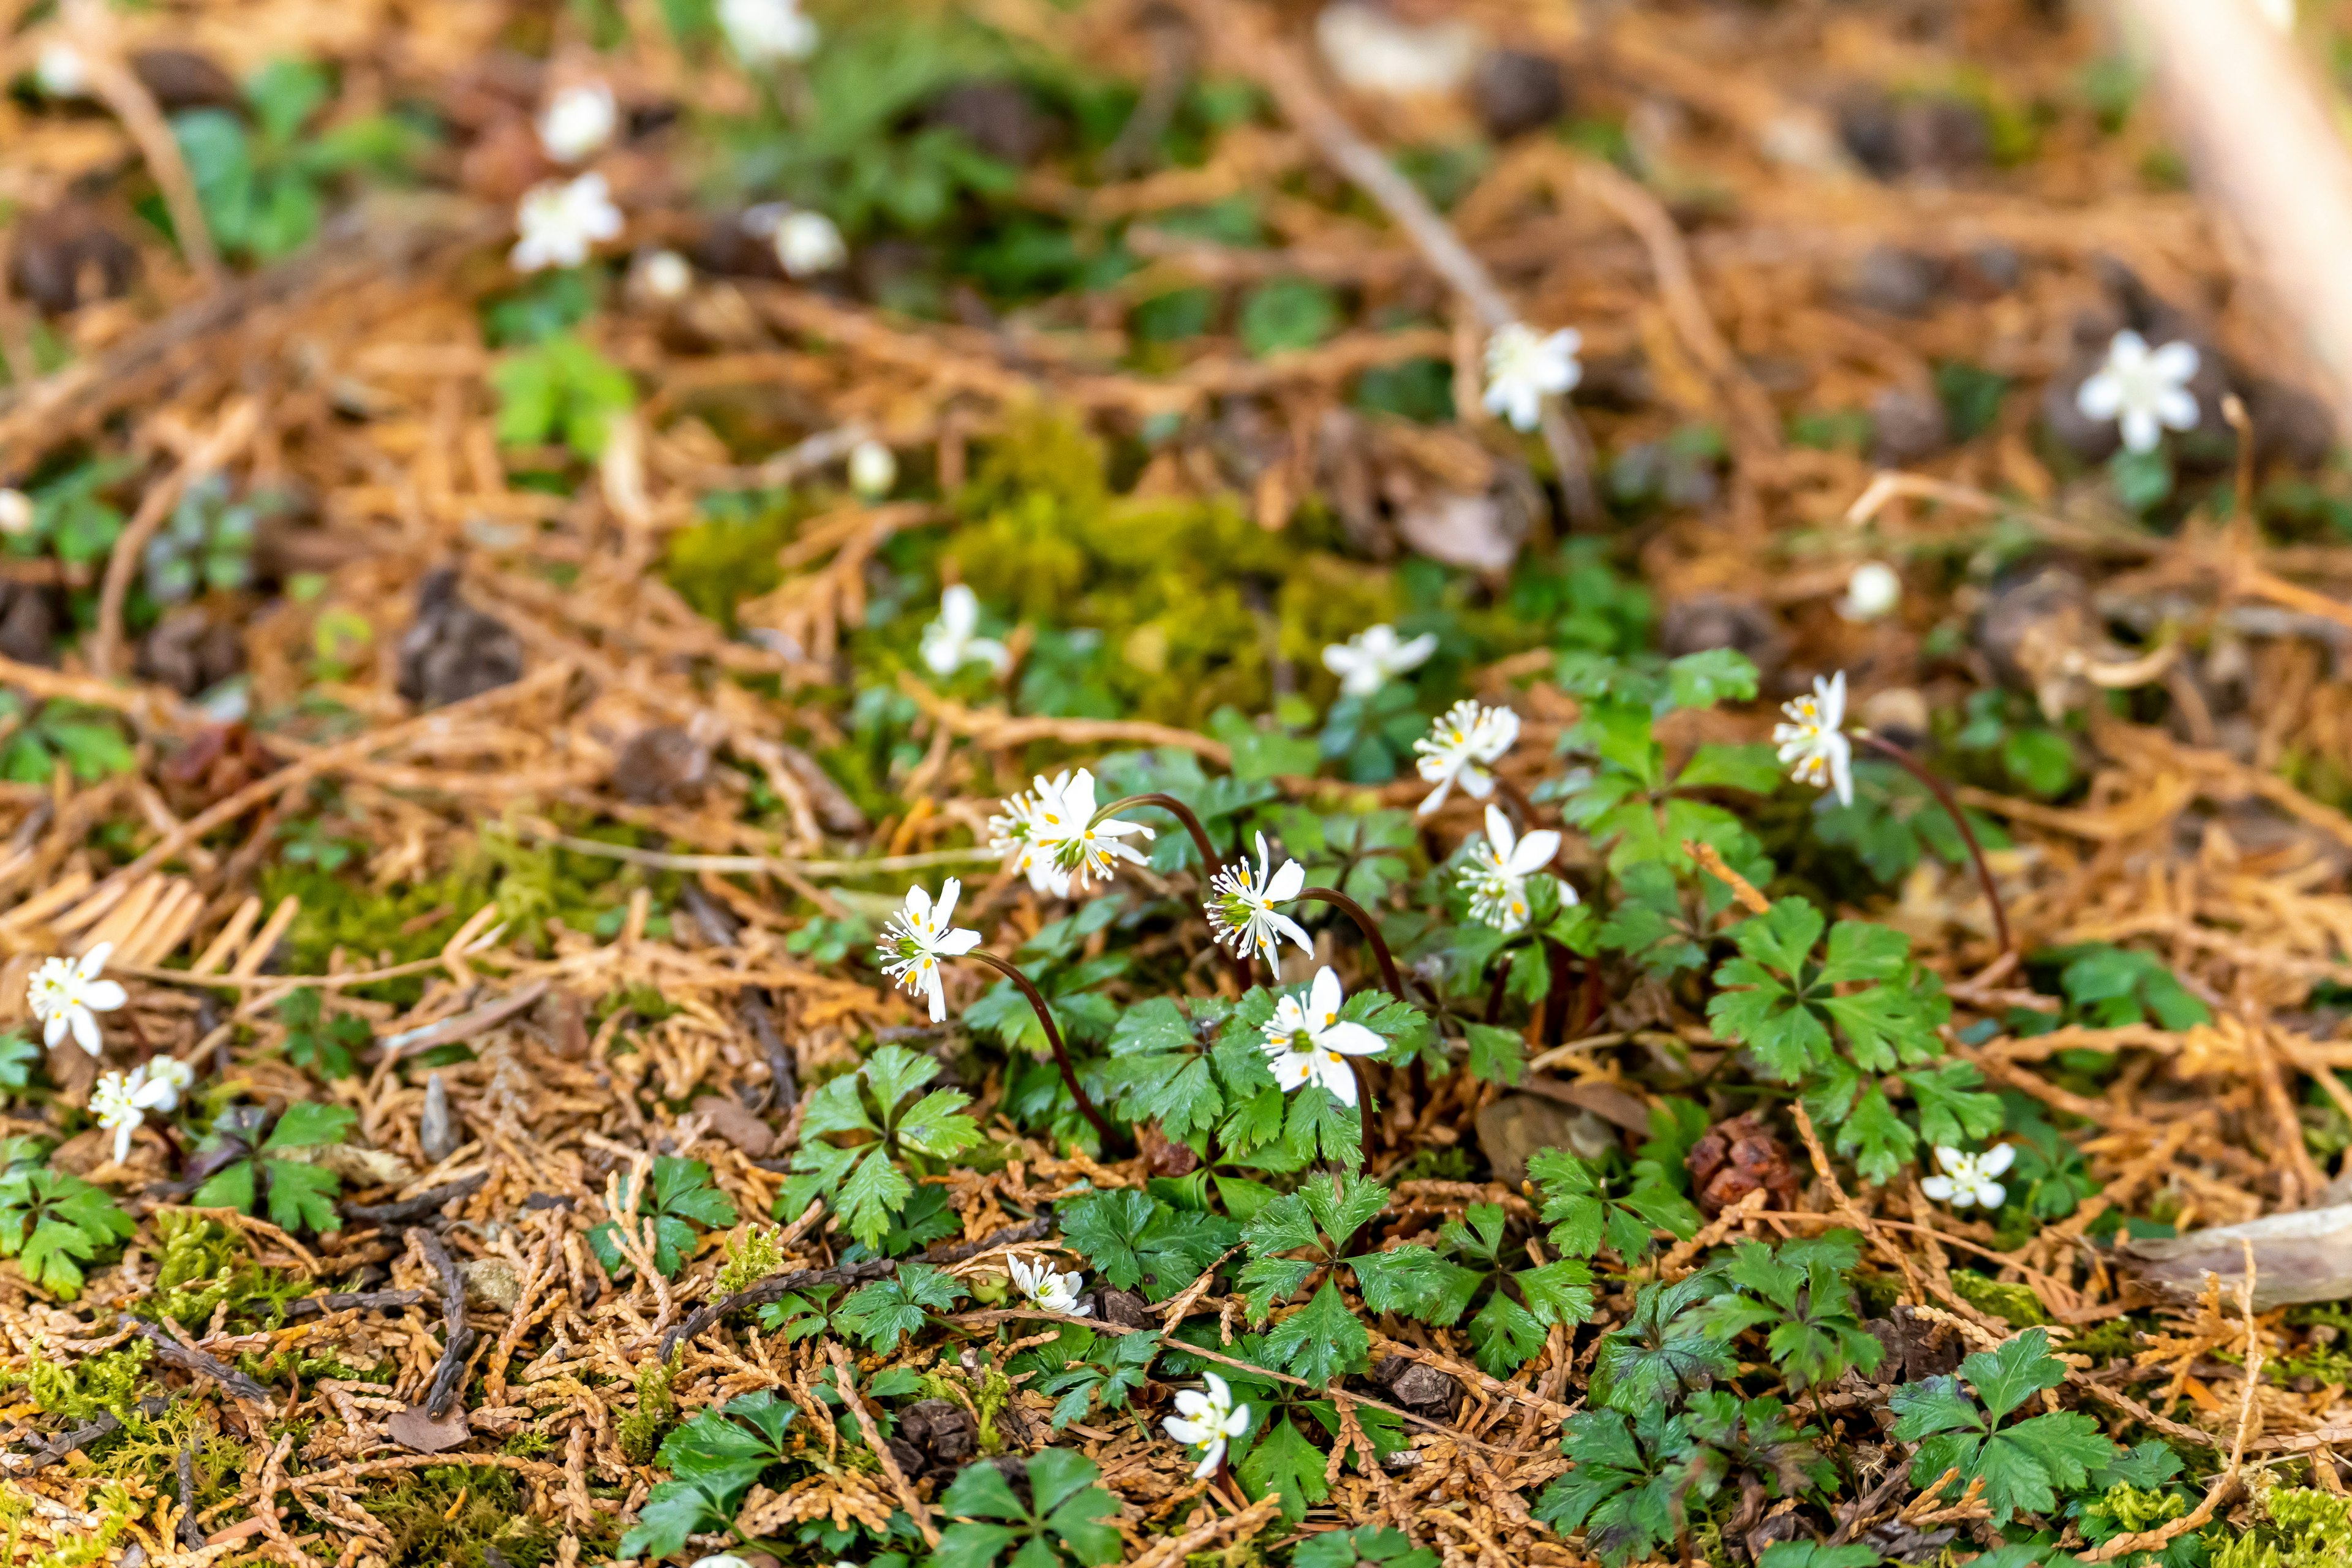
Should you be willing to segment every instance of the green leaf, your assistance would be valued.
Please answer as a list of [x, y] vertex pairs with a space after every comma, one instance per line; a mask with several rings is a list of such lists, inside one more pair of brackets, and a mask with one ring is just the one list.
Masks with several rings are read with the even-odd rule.
[[670, 1480], [656, 1484], [638, 1513], [638, 1522], [624, 1535], [618, 1551], [625, 1556], [661, 1559], [683, 1553], [689, 1535], [713, 1528], [725, 1528], [729, 1515], [702, 1488], [688, 1481]]
[[1972, 1402], [1960, 1393], [1957, 1378], [1947, 1375], [1901, 1384], [1890, 1394], [1889, 1406], [1898, 1416], [1892, 1436], [1904, 1442], [1916, 1442], [1932, 1436], [1963, 1430], [1983, 1431], [1985, 1425]]
[[84, 1280], [82, 1266], [135, 1234], [135, 1225], [102, 1189], [65, 1173], [32, 1167], [0, 1178], [0, 1258], [15, 1257], [24, 1275], [37, 1286], [68, 1299], [78, 1296]]
[[951, 1276], [928, 1265], [901, 1264], [895, 1278], [868, 1284], [851, 1294], [833, 1314], [837, 1328], [856, 1334], [874, 1350], [885, 1355], [893, 1353], [901, 1339], [920, 1331], [925, 1319], [925, 1308], [945, 1310], [968, 1293]]
[[[1426, 1246], [1410, 1244], [1349, 1258], [1367, 1308], [1375, 1312], [1395, 1312], [1442, 1326], [1450, 1326], [1461, 1317], [1485, 1277], [1483, 1272], [1449, 1262]], [[1289, 1261], [1267, 1258], [1268, 1263]]]
[[993, 1464], [975, 1464], [961, 1471], [940, 1500], [940, 1506], [950, 1518], [1019, 1521], [1028, 1518], [1028, 1510], [1022, 1506], [1001, 1470]]
[[1667, 666], [1668, 697], [1675, 708], [1707, 708], [1724, 700], [1745, 701], [1754, 700], [1759, 678], [1755, 665], [1748, 657], [1730, 647], [1700, 650], [1673, 659]]
[[328, 1233], [340, 1228], [342, 1222], [335, 1208], [335, 1197], [340, 1190], [340, 1178], [333, 1171], [319, 1166], [289, 1161], [264, 1159], [258, 1163], [268, 1182], [268, 1206], [270, 1222], [291, 1233], [306, 1229]]
[[[1244, 298], [1235, 327], [1246, 351], [1259, 359], [1282, 352], [1310, 349], [1332, 335], [1343, 320], [1337, 300], [1328, 288], [1305, 278], [1274, 279], [1251, 289]], [[1311, 753], [1307, 771], [1312, 773]]]
[[1367, 1363], [1370, 1340], [1363, 1323], [1349, 1308], [1335, 1281], [1328, 1278], [1305, 1307], [1274, 1326], [1265, 1336], [1265, 1348], [1281, 1368], [1319, 1387], [1338, 1376], [1362, 1372]]
[[2064, 1365], [2049, 1353], [2049, 1335], [2042, 1328], [2032, 1328], [1990, 1351], [1973, 1353], [1961, 1363], [1960, 1373], [1974, 1388], [1989, 1417], [1997, 1422], [2035, 1393], [2062, 1384], [2067, 1373]]
[[242, 1213], [251, 1213], [256, 1196], [256, 1174], [253, 1160], [239, 1160], [221, 1169], [206, 1179], [190, 1197], [192, 1206], [231, 1208]]
[[1294, 1525], [1312, 1508], [1326, 1500], [1329, 1489], [1325, 1481], [1328, 1457], [1307, 1439], [1286, 1415], [1271, 1417], [1258, 1438], [1234, 1468], [1247, 1493], [1256, 1500], [1278, 1492], [1283, 1520]]
[[341, 1143], [357, 1120], [357, 1113], [346, 1106], [299, 1101], [289, 1104], [261, 1148], [264, 1153], [278, 1150], [312, 1148]]
[[2000, 1097], [1979, 1088], [1983, 1080], [1977, 1068], [1963, 1062], [1951, 1062], [1931, 1068], [1908, 1070], [1902, 1075], [1918, 1111], [1920, 1137], [1929, 1145], [1962, 1146], [1989, 1139], [2002, 1130], [2003, 1117]]

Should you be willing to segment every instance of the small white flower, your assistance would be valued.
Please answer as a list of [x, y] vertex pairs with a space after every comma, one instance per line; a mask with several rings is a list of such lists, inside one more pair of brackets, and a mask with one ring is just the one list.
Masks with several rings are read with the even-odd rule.
[[1430, 734], [1415, 742], [1416, 767], [1422, 778], [1436, 786], [1417, 810], [1417, 815], [1427, 815], [1441, 806], [1457, 784], [1471, 798], [1484, 800], [1494, 791], [1494, 778], [1486, 768], [1508, 752], [1518, 737], [1520, 720], [1509, 708], [1488, 709], [1464, 698], [1435, 721]]
[[602, 174], [590, 172], [567, 182], [544, 182], [525, 194], [517, 211], [520, 237], [509, 255], [510, 263], [518, 271], [530, 272], [551, 267], [578, 267], [586, 261], [594, 244], [616, 237], [622, 231], [624, 217], [610, 199], [608, 184]]
[[2158, 447], [2163, 428], [2185, 431], [2197, 427], [2200, 417], [2197, 398], [2187, 387], [2200, 369], [2200, 355], [2194, 344], [2173, 342], [2152, 351], [2138, 333], [2126, 329], [2113, 339], [2105, 365], [2081, 384], [2076, 400], [2079, 410], [2089, 419], [2117, 422], [2124, 447], [2137, 455]]
[[143, 1108], [169, 1111], [177, 1109], [181, 1094], [192, 1086], [195, 1074], [188, 1063], [168, 1055], [158, 1055], [134, 1069], [129, 1079], [134, 1103]]
[[757, 68], [807, 58], [816, 47], [819, 34], [815, 24], [802, 13], [799, 0], [719, 0], [717, 18], [732, 48], [743, 62]]
[[1216, 1373], [1204, 1373], [1206, 1391], [1184, 1390], [1177, 1392], [1174, 1402], [1180, 1414], [1164, 1419], [1163, 1427], [1169, 1436], [1185, 1446], [1204, 1451], [1193, 1477], [1204, 1479], [1215, 1474], [1224, 1458], [1230, 1441], [1247, 1434], [1252, 1418], [1248, 1404], [1234, 1405], [1230, 1386]]
[[101, 1035], [96, 1014], [121, 1008], [128, 997], [120, 983], [100, 977], [113, 945], [105, 942], [92, 947], [79, 962], [64, 957], [50, 957], [36, 969], [28, 984], [27, 1001], [32, 1015], [44, 1025], [44, 1045], [54, 1047], [68, 1037], [94, 1058], [101, 1049]]
[[1010, 653], [1000, 640], [976, 636], [979, 610], [977, 596], [967, 584], [950, 584], [942, 591], [940, 616], [923, 629], [919, 655], [932, 673], [944, 679], [969, 663], [983, 663], [1001, 675], [1010, 664]]
[[27, 532], [35, 523], [36, 509], [31, 498], [22, 490], [9, 488], [0, 488], [0, 534], [14, 536]]
[[1943, 1173], [1927, 1177], [1920, 1184], [1922, 1193], [1932, 1200], [1958, 1208], [1979, 1205], [1990, 1210], [2000, 1207], [2007, 1196], [2006, 1188], [1997, 1178], [2010, 1169], [2017, 1153], [2014, 1145], [2001, 1142], [1974, 1155], [1951, 1146], [1937, 1145], [1934, 1152]]
[[1091, 1315], [1091, 1306], [1077, 1300], [1085, 1279], [1080, 1272], [1057, 1273], [1046, 1263], [1032, 1266], [1017, 1257], [1008, 1260], [1013, 1282], [1025, 1300], [1041, 1310], [1083, 1316]]
[[906, 993], [928, 997], [931, 1021], [940, 1023], [946, 1016], [939, 960], [964, 955], [981, 943], [977, 931], [952, 928], [951, 915], [961, 889], [959, 879], [948, 878], [937, 905], [920, 885], [909, 888], [902, 909], [891, 916], [877, 945], [882, 971]]
[[882, 500], [895, 489], [898, 479], [898, 464], [892, 449], [880, 440], [867, 439], [858, 443], [850, 453], [847, 465], [847, 477], [853, 492], [870, 501]]
[[1375, 694], [1391, 679], [1421, 666], [1435, 650], [1439, 641], [1434, 634], [1424, 634], [1409, 640], [1401, 640], [1392, 626], [1381, 624], [1370, 626], [1345, 643], [1326, 646], [1321, 656], [1326, 668], [1339, 678], [1342, 695], [1362, 698]]
[[[1458, 885], [1471, 895], [1471, 916], [1501, 932], [1515, 932], [1526, 927], [1529, 915], [1528, 879], [1549, 865], [1560, 848], [1561, 834], [1542, 828], [1516, 838], [1509, 820], [1497, 805], [1487, 805], [1486, 838], [1471, 840], [1472, 860], [1460, 871]], [[1578, 901], [1574, 890], [1562, 883], [1562, 899], [1570, 905]]]
[[684, 257], [673, 250], [663, 248], [641, 253], [633, 264], [632, 283], [636, 291], [656, 301], [672, 303], [683, 299], [692, 288], [694, 278], [692, 267]]
[[771, 237], [779, 263], [788, 277], [800, 279], [839, 268], [847, 259], [847, 247], [839, 229], [830, 218], [819, 212], [803, 209], [788, 212], [777, 220]]
[[1476, 29], [1456, 18], [1419, 25], [1400, 18], [1384, 6], [1350, 0], [1338, 0], [1320, 10], [1316, 26], [1318, 46], [1332, 73], [1350, 89], [1403, 97], [1442, 94], [1455, 90], [1469, 76], [1484, 46]]
[[1144, 865], [1146, 857], [1122, 839], [1138, 834], [1149, 840], [1156, 835], [1149, 826], [1114, 817], [1096, 823], [1096, 782], [1089, 770], [1082, 769], [1051, 785], [1038, 779], [1038, 802], [1034, 820], [1037, 840], [1050, 851], [1055, 870], [1069, 884], [1083, 889], [1097, 879], [1108, 880], [1118, 859]]
[[1039, 837], [1037, 815], [1042, 799], [1067, 783], [1066, 773], [1051, 785], [1041, 777], [1036, 782], [1036, 793], [1018, 792], [1003, 800], [1003, 812], [990, 818], [991, 848], [1008, 857], [1005, 870], [1026, 877], [1034, 891], [1066, 897], [1069, 879], [1054, 868], [1052, 846]]
[[1580, 332], [1566, 328], [1543, 336], [1524, 323], [1511, 322], [1497, 330], [1489, 338], [1486, 352], [1486, 387], [1484, 406], [1522, 432], [1537, 428], [1544, 396], [1568, 393], [1581, 381], [1581, 367], [1577, 356], [1582, 344]]
[[1893, 567], [1879, 562], [1865, 562], [1856, 566], [1849, 581], [1846, 595], [1837, 606], [1840, 616], [1852, 622], [1866, 622], [1881, 618], [1895, 610], [1900, 603], [1903, 588], [1902, 579]]
[[750, 1568], [748, 1562], [741, 1556], [730, 1553], [716, 1553], [698, 1558], [690, 1568]]
[[1274, 1017], [1265, 1026], [1262, 1047], [1276, 1081], [1287, 1093], [1311, 1081], [1321, 1084], [1346, 1106], [1358, 1104], [1358, 1083], [1344, 1058], [1377, 1054], [1386, 1049], [1386, 1042], [1364, 1025], [1339, 1018], [1343, 995], [1337, 973], [1327, 965], [1317, 973], [1305, 1003], [1293, 994], [1278, 999]]
[[1278, 965], [1280, 942], [1286, 939], [1311, 957], [1313, 945], [1305, 930], [1273, 906], [1296, 899], [1305, 883], [1305, 871], [1296, 859], [1286, 859], [1279, 868], [1270, 867], [1270, 853], [1263, 832], [1255, 835], [1259, 866], [1254, 876], [1245, 858], [1223, 868], [1212, 881], [1204, 908], [1214, 941], [1239, 955], [1253, 948], [1270, 966]]
[[85, 95], [89, 89], [89, 74], [87, 63], [79, 52], [64, 41], [51, 41], [41, 49], [35, 67], [36, 82], [45, 95], [58, 99], [73, 99]]
[[1814, 692], [1782, 705], [1790, 722], [1776, 725], [1772, 735], [1780, 763], [1792, 764], [1792, 776], [1797, 782], [1834, 790], [1842, 805], [1853, 805], [1852, 742], [1843, 730], [1847, 692], [1844, 673], [1839, 670], [1832, 678], [1814, 679]]
[[573, 85], [558, 92], [541, 115], [536, 124], [543, 149], [553, 161], [566, 164], [583, 163], [610, 142], [618, 125], [617, 107], [612, 89], [601, 81]]
[[129, 1079], [115, 1070], [102, 1073], [91, 1089], [89, 1108], [100, 1127], [113, 1131], [112, 1161], [121, 1164], [127, 1157], [135, 1131], [143, 1123], [144, 1114], [136, 1094], [138, 1075], [135, 1071]]

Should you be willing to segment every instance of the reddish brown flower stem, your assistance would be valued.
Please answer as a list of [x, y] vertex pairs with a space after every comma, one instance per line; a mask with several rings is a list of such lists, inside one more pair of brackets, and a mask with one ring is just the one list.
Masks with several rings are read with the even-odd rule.
[[[1182, 824], [1189, 833], [1202, 861], [1202, 882], [1203, 891], [1223, 869], [1223, 864], [1198, 816], [1183, 802], [1164, 792], [1149, 792], [1123, 797], [1099, 808], [1092, 820], [1096, 824], [1129, 807], [1151, 806], [1167, 811]], [[1239, 990], [1245, 994], [1254, 983], [1251, 962], [1244, 952], [1234, 952], [1229, 954]]]
[[1297, 899], [1318, 900], [1331, 904], [1349, 915], [1362, 932], [1372, 949], [1382, 973], [1386, 988], [1401, 1001], [1410, 1001], [1391, 952], [1372, 916], [1355, 900], [1335, 889], [1309, 887], [1297, 894]]
[[1039, 1018], [1064, 1080], [1080, 1111], [1096, 1131], [1106, 1152], [1115, 1142], [1111, 1128], [1081, 1087], [1061, 1034], [1049, 1007], [1032, 982], [1011, 962], [977, 948], [966, 955], [1001, 972], [1020, 990]]
[[1932, 794], [1958, 829], [1989, 905], [2001, 954], [2016, 951], [2005, 908], [1979, 842], [1948, 784], [1901, 747], [1869, 731], [1855, 731], [1855, 738], [1909, 773]]

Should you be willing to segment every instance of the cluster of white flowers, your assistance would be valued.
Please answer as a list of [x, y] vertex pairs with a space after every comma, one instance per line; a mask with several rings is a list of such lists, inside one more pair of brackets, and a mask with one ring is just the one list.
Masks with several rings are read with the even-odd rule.
[[948, 878], [936, 905], [928, 891], [919, 885], [909, 888], [901, 909], [891, 915], [877, 945], [882, 972], [904, 992], [927, 998], [932, 1022], [943, 1021], [946, 1013], [940, 961], [963, 955], [978, 946], [982, 938], [975, 930], [954, 928], [951, 917], [961, 889], [959, 879]]
[[1166, 1418], [1163, 1424], [1167, 1436], [1187, 1447], [1202, 1450], [1202, 1458], [1193, 1473], [1198, 1480], [1213, 1477], [1223, 1464], [1231, 1440], [1245, 1436], [1252, 1421], [1248, 1404], [1234, 1404], [1230, 1387], [1217, 1373], [1204, 1373], [1206, 1391], [1181, 1390], [1173, 1397], [1179, 1415]]
[[1363, 698], [1372, 696], [1392, 679], [1419, 667], [1434, 652], [1439, 643], [1435, 634], [1423, 634], [1409, 640], [1401, 640], [1393, 626], [1381, 624], [1370, 626], [1345, 643], [1326, 646], [1321, 656], [1326, 668], [1340, 678], [1340, 690], [1343, 696]]
[[1327, 966], [1317, 972], [1304, 1002], [1294, 994], [1278, 999], [1274, 1016], [1264, 1027], [1263, 1049], [1275, 1079], [1285, 1092], [1294, 1091], [1311, 1082], [1321, 1085], [1344, 1104], [1354, 1107], [1359, 1101], [1358, 1083], [1346, 1057], [1376, 1055], [1386, 1048], [1386, 1042], [1366, 1026], [1339, 1018], [1343, 992], [1335, 971]]
[[1778, 760], [1792, 766], [1792, 776], [1800, 783], [1833, 789], [1842, 805], [1853, 804], [1852, 742], [1843, 729], [1847, 688], [1843, 670], [1828, 679], [1815, 679], [1814, 692], [1782, 705], [1790, 722], [1776, 725], [1772, 737], [1779, 748]]
[[1258, 868], [1253, 873], [1245, 858], [1223, 868], [1212, 880], [1203, 908], [1215, 942], [1239, 956], [1253, 951], [1270, 966], [1278, 966], [1280, 942], [1286, 939], [1311, 956], [1313, 945], [1303, 928], [1274, 907], [1296, 899], [1305, 885], [1305, 870], [1296, 859], [1286, 859], [1278, 868], [1272, 866], [1265, 836], [1261, 832], [1255, 836]]
[[601, 173], [591, 171], [566, 181], [549, 181], [537, 185], [523, 195], [518, 212], [519, 238], [509, 253], [509, 264], [520, 272], [583, 266], [596, 244], [614, 238], [621, 233], [625, 220], [611, 198], [608, 183]]
[[2199, 402], [2188, 387], [2200, 367], [2200, 353], [2191, 342], [2174, 342], [2152, 350], [2139, 333], [2126, 329], [2113, 338], [2104, 366], [2083, 382], [2075, 395], [2078, 410], [2092, 420], [2116, 422], [2125, 448], [2137, 455], [2152, 451], [2160, 444], [2163, 429], [2192, 430], [2201, 422]]
[[1016, 1257], [1009, 1260], [1009, 1270], [1013, 1285], [1031, 1305], [1042, 1310], [1080, 1316], [1091, 1315], [1091, 1306], [1078, 1300], [1085, 1280], [1080, 1272], [1056, 1273], [1048, 1263], [1030, 1264]]
[[69, 1037], [93, 1058], [100, 1053], [103, 1039], [96, 1014], [119, 1009], [128, 999], [121, 984], [101, 976], [113, 944], [100, 942], [77, 961], [60, 956], [45, 960], [34, 972], [28, 984], [27, 1003], [33, 1016], [44, 1026], [44, 1045], [54, 1047]]
[[[1529, 919], [1528, 879], [1549, 865], [1559, 850], [1562, 837], [1557, 830], [1540, 829], [1517, 837], [1500, 807], [1489, 804], [1486, 816], [1486, 836], [1470, 841], [1471, 860], [1459, 873], [1457, 885], [1469, 894], [1472, 917], [1506, 934], [1522, 930]], [[1570, 905], [1578, 901], [1576, 892], [1563, 882], [1560, 896]]]
[[1111, 877], [1118, 861], [1145, 864], [1145, 857], [1124, 839], [1139, 835], [1148, 840], [1155, 836], [1150, 827], [1113, 816], [1097, 823], [1096, 780], [1087, 769], [1046, 779], [1040, 774], [1033, 780], [1033, 790], [1005, 798], [1003, 812], [991, 818], [991, 847], [1008, 857], [1006, 869], [1026, 876], [1034, 890], [1062, 898]]
[[1919, 1190], [1929, 1199], [1958, 1208], [1979, 1205], [1989, 1210], [2000, 1208], [2006, 1199], [2006, 1187], [1997, 1178], [2010, 1170], [2017, 1152], [2013, 1144], [2000, 1143], [1973, 1155], [1953, 1146], [1938, 1145], [1933, 1150], [1942, 1173], [1922, 1180]]
[[1491, 333], [1486, 348], [1486, 385], [1483, 403], [1487, 410], [1523, 432], [1535, 430], [1540, 422], [1543, 400], [1548, 396], [1565, 395], [1580, 382], [1582, 371], [1578, 356], [1582, 343], [1580, 333], [1566, 328], [1544, 336], [1524, 323], [1511, 322]]
[[167, 1111], [176, 1109], [182, 1093], [194, 1082], [194, 1069], [186, 1063], [167, 1055], [159, 1056], [124, 1074], [114, 1071], [103, 1072], [91, 1090], [89, 1108], [99, 1126], [113, 1131], [112, 1159], [119, 1163], [127, 1158], [133, 1135], [149, 1110]]
[[1440, 807], [1457, 785], [1473, 799], [1485, 800], [1493, 792], [1495, 781], [1487, 768], [1505, 755], [1517, 740], [1521, 721], [1516, 712], [1506, 707], [1488, 708], [1465, 698], [1438, 718], [1429, 734], [1415, 742], [1416, 768], [1423, 780], [1436, 786], [1417, 809], [1419, 815], [1428, 815]]
[[1011, 655], [1003, 642], [977, 635], [980, 603], [971, 587], [958, 583], [942, 589], [940, 616], [923, 628], [919, 653], [925, 666], [940, 678], [950, 677], [968, 663], [982, 663], [1000, 675], [1009, 667]]

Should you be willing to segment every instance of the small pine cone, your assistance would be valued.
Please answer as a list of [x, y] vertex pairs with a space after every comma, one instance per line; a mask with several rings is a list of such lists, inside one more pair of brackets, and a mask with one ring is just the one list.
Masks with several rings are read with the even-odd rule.
[[1753, 1191], [1765, 1190], [1775, 1208], [1794, 1209], [1802, 1184], [1786, 1150], [1753, 1110], [1714, 1125], [1694, 1145], [1685, 1158], [1699, 1208], [1710, 1219]]

